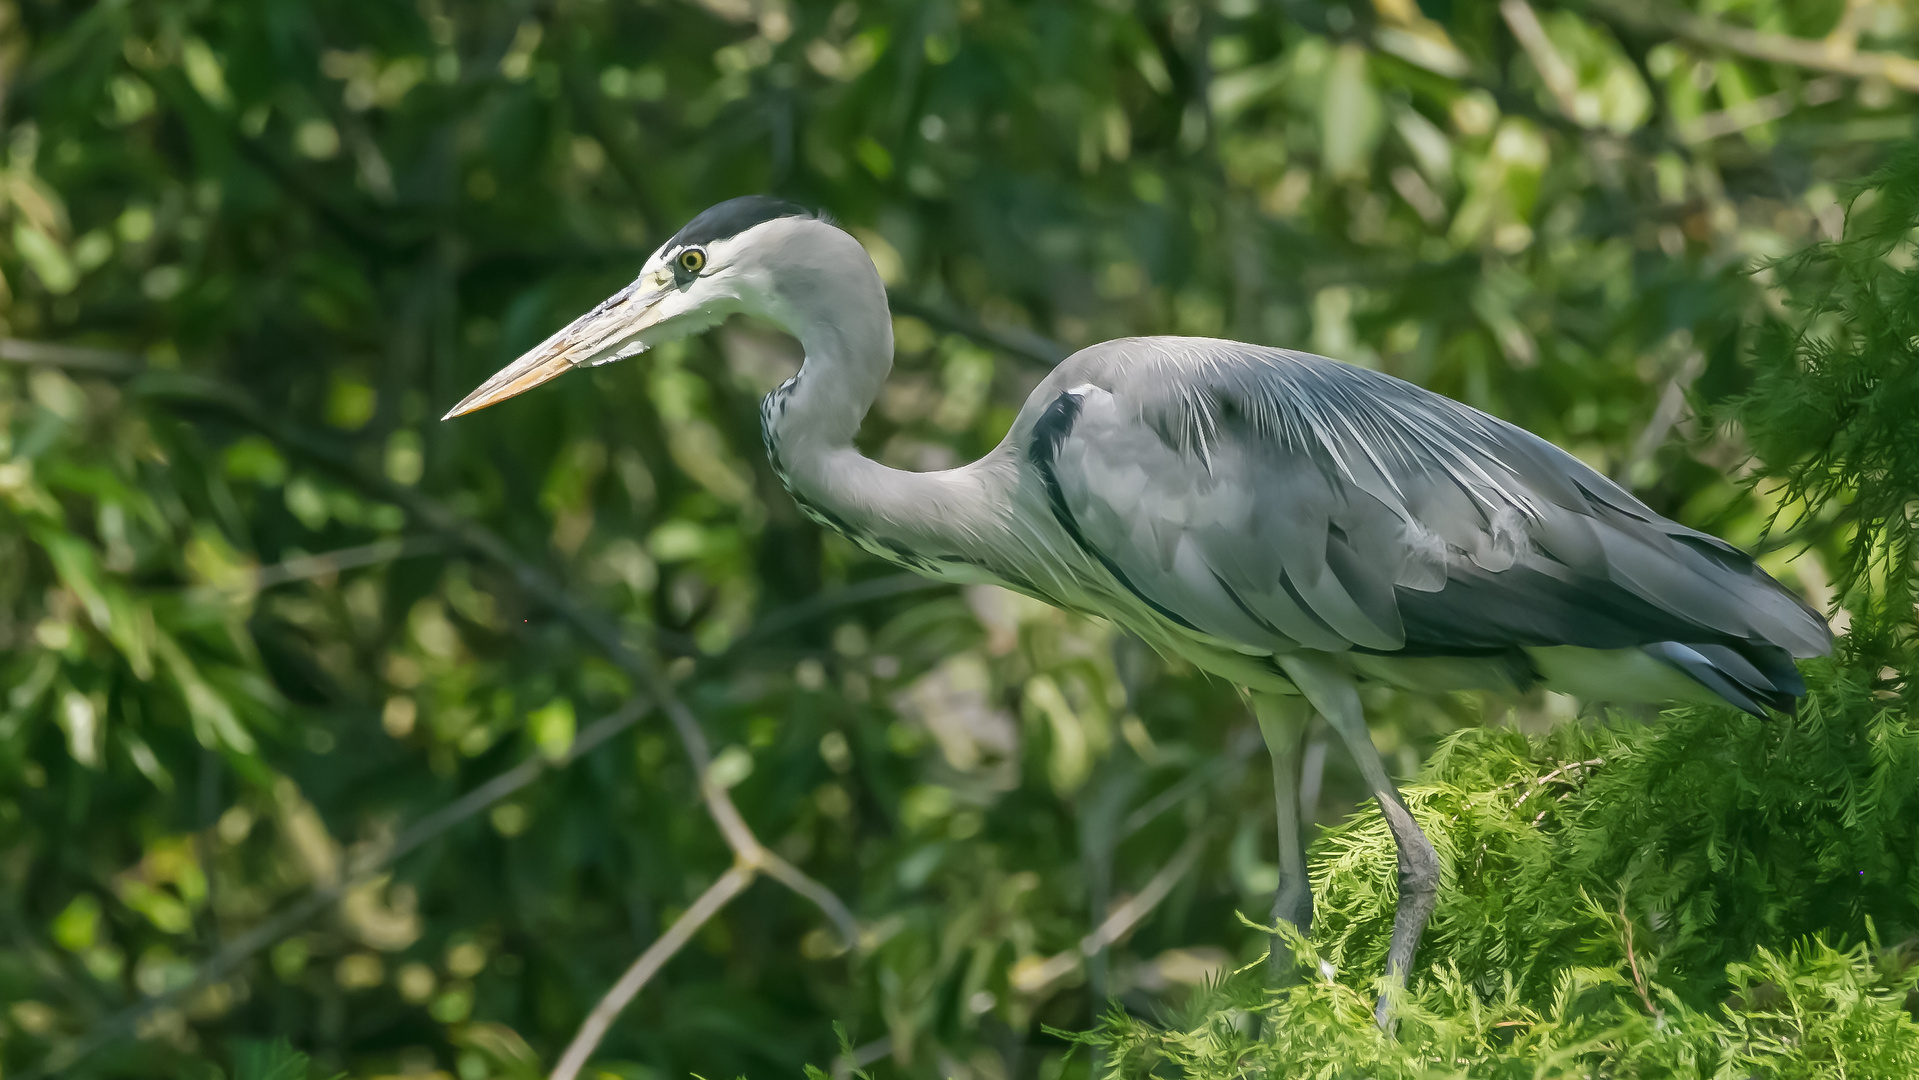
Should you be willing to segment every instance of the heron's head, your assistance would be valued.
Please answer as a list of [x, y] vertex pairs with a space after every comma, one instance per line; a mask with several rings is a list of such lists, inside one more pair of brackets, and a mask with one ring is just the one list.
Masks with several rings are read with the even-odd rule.
[[492, 376], [445, 415], [448, 419], [478, 410], [519, 394], [575, 368], [615, 361], [714, 326], [733, 313], [748, 313], [791, 327], [806, 308], [819, 307], [833, 290], [885, 293], [871, 262], [853, 237], [799, 205], [769, 196], [746, 196], [717, 204], [694, 218], [648, 259], [636, 280]]

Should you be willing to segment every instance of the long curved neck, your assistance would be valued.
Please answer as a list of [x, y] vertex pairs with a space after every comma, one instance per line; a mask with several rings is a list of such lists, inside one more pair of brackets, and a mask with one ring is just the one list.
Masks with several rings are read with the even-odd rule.
[[799, 340], [805, 355], [800, 373], [769, 396], [766, 426], [770, 446], [780, 452], [784, 467], [832, 450], [850, 449], [864, 417], [881, 392], [892, 366], [893, 342], [890, 313], [882, 289], [854, 288], [830, 297], [830, 311], [821, 303], [789, 303], [775, 316]]
[[852, 444], [863, 418], [881, 392], [892, 365], [893, 341], [890, 314], [882, 284], [860, 251], [861, 266], [842, 274], [812, 275], [781, 290], [783, 302], [766, 312], [800, 340], [805, 356], [800, 373], [766, 398], [762, 411], [764, 433], [776, 470], [797, 499], [812, 513], [877, 550], [897, 557], [905, 552], [932, 556], [969, 553], [1004, 507], [988, 489], [988, 479], [976, 466], [923, 474], [896, 470], [864, 457]]

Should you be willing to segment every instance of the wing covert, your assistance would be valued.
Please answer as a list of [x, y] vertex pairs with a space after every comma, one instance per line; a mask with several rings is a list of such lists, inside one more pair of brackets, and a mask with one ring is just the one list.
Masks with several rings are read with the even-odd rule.
[[1030, 447], [1059, 519], [1126, 587], [1188, 627], [1259, 649], [1471, 654], [1550, 644], [1617, 649], [1660, 641], [1777, 646], [1800, 658], [1830, 650], [1825, 623], [1732, 546], [1664, 519], [1567, 453], [1510, 424], [1388, 376], [1315, 356], [1209, 339], [1147, 338], [1110, 342], [1076, 355], [1061, 370], [1074, 388], [1054, 394]]

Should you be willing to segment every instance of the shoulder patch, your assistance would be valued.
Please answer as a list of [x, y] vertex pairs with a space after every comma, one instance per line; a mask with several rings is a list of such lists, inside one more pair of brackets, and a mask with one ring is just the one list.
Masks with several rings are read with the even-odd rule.
[[1048, 474], [1061, 444], [1071, 432], [1083, 405], [1083, 394], [1072, 390], [1063, 392], [1044, 410], [1034, 426], [1027, 453], [1031, 459], [1045, 467]]
[[786, 217], [814, 217], [813, 212], [794, 202], [767, 195], [750, 195], [727, 200], [705, 210], [689, 222], [665, 244], [665, 250], [670, 250], [689, 245], [704, 245], [729, 238], [765, 222]]
[[1034, 426], [1027, 453], [1041, 479], [1055, 518], [1075, 545], [1098, 562], [1118, 584], [1162, 617], [1187, 630], [1198, 631], [1194, 624], [1141, 591], [1115, 562], [1088, 542], [1080, 529], [1064, 494], [1055, 466], [1059, 448], [1072, 431], [1083, 406], [1085, 393], [1094, 388], [1084, 385], [1062, 392], [1044, 411]]

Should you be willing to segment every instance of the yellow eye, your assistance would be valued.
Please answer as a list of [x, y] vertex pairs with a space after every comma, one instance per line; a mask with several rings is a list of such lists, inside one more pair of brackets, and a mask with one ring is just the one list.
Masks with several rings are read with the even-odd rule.
[[706, 254], [698, 248], [689, 248], [681, 253], [677, 260], [681, 269], [688, 273], [698, 273], [706, 265]]

